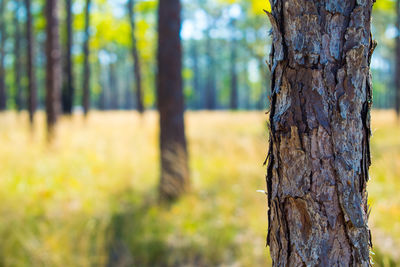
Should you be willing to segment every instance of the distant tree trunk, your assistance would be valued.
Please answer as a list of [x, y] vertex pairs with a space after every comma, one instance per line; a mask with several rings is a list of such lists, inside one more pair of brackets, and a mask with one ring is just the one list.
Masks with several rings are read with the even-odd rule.
[[21, 40], [20, 23], [19, 19], [20, 3], [21, 0], [15, 0], [14, 21], [14, 71], [15, 93], [15, 102], [17, 110], [19, 111], [23, 109], [23, 98], [21, 84], [21, 60], [23, 57], [21, 54]]
[[158, 106], [160, 117], [160, 138], [161, 160], [160, 198], [164, 200], [172, 200], [177, 198], [189, 188], [189, 180], [188, 159], [184, 126], [184, 103], [182, 79], [182, 56], [180, 35], [181, 21], [180, 13], [181, 11], [181, 5], [179, 0], [160, 0], [158, 12], [158, 52], [157, 56], [158, 64], [157, 91]]
[[5, 67], [5, 49], [6, 31], [5, 10], [6, 0], [1, 0], [0, 7], [0, 61], [0, 111], [4, 111], [6, 108], [7, 96], [6, 91], [5, 74], [6, 76]]
[[107, 74], [108, 74], [107, 66], [104, 66], [100, 64], [102, 63], [98, 63], [99, 65], [99, 71], [100, 75], [99, 80], [100, 80], [101, 90], [99, 98], [99, 109], [103, 111], [107, 109], [107, 104], [108, 92], [109, 83]]
[[27, 56], [27, 63], [28, 85], [28, 105], [29, 119], [32, 126], [34, 122], [34, 115], [36, 110], [37, 102], [37, 93], [36, 80], [34, 64], [35, 52], [34, 53], [35, 45], [33, 30], [33, 24], [31, 10], [31, 0], [25, 0], [26, 12], [27, 17], [26, 24]]
[[90, 52], [89, 47], [90, 35], [89, 31], [90, 25], [90, 10], [91, 0], [86, 0], [85, 13], [85, 30], [83, 49], [84, 56], [83, 75], [83, 106], [84, 114], [86, 117], [88, 113], [90, 108], [90, 71], [89, 54]]
[[251, 93], [252, 86], [250, 85], [249, 76], [249, 72], [250, 72], [249, 68], [246, 69], [248, 70], [244, 72], [243, 77], [243, 86], [244, 90], [243, 95], [243, 105], [246, 110], [251, 110], [252, 108], [251, 98], [252, 92]]
[[109, 90], [108, 90], [110, 94], [109, 102], [109, 106], [111, 110], [116, 110], [118, 109], [119, 97], [118, 90], [117, 81], [116, 63], [110, 63], [109, 66]]
[[396, 113], [398, 118], [400, 118], [400, 0], [396, 0], [396, 16], [397, 14], [396, 21], [396, 27], [398, 32], [396, 38], [396, 61], [395, 80], [395, 84], [396, 88], [395, 95], [395, 107]]
[[372, 90], [370, 70], [370, 60], [375, 46], [371, 34], [371, 13], [374, 0], [357, 1], [351, 0], [336, 1], [326, 0], [278, 0], [272, 1], [272, 14], [268, 13], [273, 29], [273, 47], [271, 53], [272, 85], [272, 105], [270, 115], [270, 124], [271, 130], [267, 179], [269, 215], [268, 234], [267, 242], [269, 246], [274, 266], [370, 266], [370, 232], [368, 228], [368, 211], [366, 187], [370, 162], [370, 110], [372, 99]]
[[67, 37], [65, 50], [64, 75], [65, 79], [63, 81], [64, 83], [62, 93], [62, 105], [63, 113], [66, 114], [71, 115], [73, 110], [74, 96], [74, 87], [73, 64], [72, 55], [73, 35], [73, 31], [72, 27], [73, 23], [72, 6], [72, 0], [65, 0], [66, 12], [66, 37]]
[[212, 29], [208, 29], [206, 33], [206, 43], [207, 65], [207, 70], [206, 87], [205, 108], [209, 110], [213, 110], [216, 109], [216, 78], [215, 67], [214, 52], [213, 41], [210, 36], [210, 30]]
[[[237, 110], [238, 108], [238, 82], [236, 60], [237, 62], [237, 46], [235, 37], [233, 37], [231, 41], [231, 45], [230, 66], [230, 79], [231, 77], [230, 86], [230, 109], [233, 110]], [[233, 21], [232, 24], [234, 28], [235, 23]]]
[[258, 58], [258, 67], [261, 74], [261, 92], [259, 97], [259, 101], [257, 103], [257, 109], [262, 110], [263, 110], [270, 107], [269, 96], [270, 98], [270, 93], [266, 90], [264, 89], [269, 87], [271, 83], [271, 76], [269, 71], [265, 71], [267, 70], [267, 66], [265, 61], [264, 58]]
[[140, 114], [144, 112], [143, 97], [142, 95], [141, 66], [141, 65], [137, 47], [135, 29], [135, 25], [134, 0], [128, 0], [128, 9], [129, 19], [131, 27], [131, 35], [132, 49], [131, 47], [132, 52], [134, 68], [135, 85], [136, 93], [137, 108]]
[[46, 61], [47, 59], [46, 68], [46, 108], [47, 122], [48, 136], [51, 138], [53, 134], [54, 127], [57, 121], [57, 118], [61, 110], [60, 93], [62, 81], [61, 80], [61, 55], [59, 39], [59, 22], [57, 5], [58, 7], [58, 0], [46, 0], [46, 33], [47, 37], [46, 42]]
[[197, 40], [192, 40], [192, 43], [190, 52], [192, 60], [192, 69], [193, 73], [192, 84], [193, 89], [195, 98], [194, 106], [197, 108], [201, 108], [202, 98], [202, 94], [200, 86], [200, 77], [199, 60], [199, 56], [198, 49]]

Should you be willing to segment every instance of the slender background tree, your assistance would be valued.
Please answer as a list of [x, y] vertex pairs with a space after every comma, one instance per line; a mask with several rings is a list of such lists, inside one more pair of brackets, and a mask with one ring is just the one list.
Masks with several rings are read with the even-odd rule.
[[0, 111], [4, 111], [6, 108], [7, 101], [6, 86], [6, 80], [5, 59], [5, 44], [7, 33], [5, 17], [5, 12], [6, 0], [1, 0], [0, 5]]
[[232, 20], [231, 23], [231, 36], [232, 34], [230, 45], [231, 52], [230, 57], [230, 89], [231, 87], [230, 96], [230, 109], [233, 110], [237, 110], [238, 108], [238, 85], [237, 64], [237, 46], [236, 35], [235, 20]]
[[132, 53], [134, 68], [135, 86], [136, 98], [136, 102], [137, 108], [140, 113], [144, 112], [143, 98], [142, 87], [142, 81], [141, 66], [140, 59], [137, 47], [137, 44], [135, 30], [136, 30], [135, 23], [135, 14], [134, 10], [135, 6], [134, 4], [134, 0], [128, 0], [128, 8], [129, 20], [131, 28], [131, 32]]
[[396, 55], [395, 65], [396, 63], [395, 72], [395, 108], [398, 118], [400, 118], [400, 0], [396, 0], [396, 27], [397, 31], [396, 38]]
[[48, 136], [52, 138], [57, 120], [59, 114], [61, 110], [61, 91], [61, 86], [62, 82], [61, 77], [61, 54], [59, 36], [58, 0], [46, 0], [46, 55], [46, 106], [47, 124]]
[[90, 108], [90, 61], [89, 63], [90, 50], [89, 46], [90, 40], [90, 31], [89, 33], [90, 25], [90, 14], [91, 0], [86, 0], [85, 9], [85, 18], [84, 35], [83, 52], [84, 56], [83, 75], [83, 97], [82, 101], [84, 113], [86, 117], [88, 113]]
[[15, 96], [15, 104], [18, 111], [21, 111], [23, 108], [23, 92], [21, 83], [22, 69], [21, 67], [22, 63], [23, 56], [21, 52], [21, 37], [20, 20], [21, 0], [15, 0], [14, 19], [14, 78], [15, 92], [14, 90]]
[[74, 96], [74, 75], [72, 55], [73, 37], [73, 17], [72, 10], [73, 0], [65, 0], [66, 14], [66, 23], [65, 21], [66, 37], [65, 51], [64, 62], [64, 75], [63, 84], [64, 82], [62, 93], [62, 105], [63, 113], [71, 115], [73, 110]]
[[33, 23], [31, 5], [31, 0], [25, 0], [26, 16], [26, 38], [27, 42], [26, 46], [27, 50], [27, 63], [26, 68], [27, 66], [28, 84], [28, 103], [27, 103], [29, 115], [29, 120], [32, 126], [34, 121], [34, 115], [36, 110], [37, 102], [37, 89], [35, 71], [35, 44], [33, 32]]

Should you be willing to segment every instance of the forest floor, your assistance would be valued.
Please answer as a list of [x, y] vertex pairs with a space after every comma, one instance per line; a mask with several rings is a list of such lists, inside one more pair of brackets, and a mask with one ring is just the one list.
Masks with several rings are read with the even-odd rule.
[[[10, 113], [0, 115], [0, 266], [149, 266], [269, 266], [269, 262], [265, 245], [267, 222], [266, 196], [256, 191], [265, 189], [265, 168], [262, 164], [267, 154], [267, 129], [264, 112], [188, 112], [186, 117], [190, 156], [192, 192], [170, 207], [157, 206], [157, 184], [159, 176], [157, 114], [149, 111], [142, 117], [133, 112], [93, 112], [86, 122], [80, 115], [61, 119], [56, 139], [50, 146], [46, 143], [44, 133], [44, 115], [40, 114], [33, 133], [28, 127], [26, 114]], [[400, 123], [396, 126], [394, 113], [389, 111], [373, 111], [373, 124], [371, 180], [368, 187], [370, 203], [372, 207], [370, 223], [372, 229], [376, 266], [400, 266]]]

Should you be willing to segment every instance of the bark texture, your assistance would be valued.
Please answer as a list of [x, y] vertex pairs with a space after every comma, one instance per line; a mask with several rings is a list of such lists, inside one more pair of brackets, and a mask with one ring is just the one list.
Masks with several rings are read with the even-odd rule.
[[160, 138], [161, 160], [160, 198], [164, 200], [172, 200], [178, 197], [188, 189], [189, 185], [188, 159], [184, 127], [184, 104], [182, 78], [182, 56], [180, 35], [181, 21], [180, 13], [181, 7], [179, 0], [160, 0], [158, 12], [158, 51], [157, 58], [158, 62], [157, 93], [158, 106], [160, 117]]
[[57, 118], [61, 110], [60, 93], [62, 81], [61, 80], [61, 55], [59, 37], [59, 23], [57, 6], [58, 8], [58, 0], [46, 0], [46, 33], [47, 37], [46, 42], [46, 102], [47, 128], [49, 137], [52, 137], [54, 127], [57, 121]]
[[137, 106], [137, 110], [141, 113], [145, 112], [144, 111], [143, 99], [142, 92], [142, 86], [141, 65], [139, 55], [137, 47], [136, 37], [135, 30], [136, 29], [134, 7], [134, 0], [128, 0], [128, 9], [129, 19], [131, 27], [131, 36], [132, 48], [131, 46], [134, 67], [135, 87]]
[[90, 50], [89, 46], [90, 36], [89, 30], [90, 26], [90, 12], [91, 0], [86, 0], [85, 13], [85, 22], [83, 51], [84, 55], [83, 78], [83, 97], [82, 101], [84, 113], [86, 117], [88, 113], [90, 108], [90, 65], [89, 60]]
[[31, 0], [25, 0], [25, 4], [27, 17], [26, 24], [27, 56], [27, 63], [28, 85], [28, 106], [29, 118], [31, 125], [33, 125], [34, 119], [34, 115], [36, 110], [37, 104], [37, 91], [35, 71], [34, 63], [35, 53], [34, 51], [35, 47], [35, 43], [33, 35], [33, 22], [31, 10]]
[[64, 84], [62, 94], [62, 104], [63, 112], [70, 115], [73, 111], [74, 95], [74, 85], [73, 64], [72, 55], [73, 35], [73, 31], [72, 27], [73, 23], [72, 6], [72, 0], [65, 0], [66, 14], [66, 34], [67, 40], [66, 38], [65, 54], [64, 71], [65, 75]]
[[6, 91], [5, 74], [6, 76], [5, 67], [5, 50], [6, 30], [6, 26], [5, 15], [4, 17], [5, 10], [6, 0], [1, 0], [0, 7], [0, 61], [0, 111], [4, 111], [6, 108], [6, 100], [7, 98]]
[[370, 162], [370, 110], [372, 102], [372, 90], [370, 70], [370, 60], [375, 46], [370, 31], [371, 15], [373, 0], [271, 0], [272, 12], [268, 14], [272, 25], [273, 45], [271, 53], [270, 67], [272, 72], [272, 102], [270, 114], [270, 125], [271, 129], [267, 176], [269, 219], [267, 244], [269, 245], [274, 266], [370, 266], [369, 250], [371, 245], [368, 224], [368, 212], [366, 187]]

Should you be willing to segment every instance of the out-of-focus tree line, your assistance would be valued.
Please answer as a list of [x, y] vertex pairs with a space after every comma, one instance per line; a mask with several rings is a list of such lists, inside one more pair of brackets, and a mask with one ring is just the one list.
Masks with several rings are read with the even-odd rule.
[[[156, 104], [156, 64], [157, 12], [158, 2], [154, 0], [59, 0], [57, 5], [59, 38], [62, 67], [61, 73], [62, 91], [59, 95], [63, 113], [69, 114], [74, 110], [88, 111], [89, 107], [103, 110], [120, 109], [145, 109], [154, 108]], [[187, 109], [265, 109], [268, 104], [267, 90], [270, 78], [266, 62], [269, 49], [268, 21], [262, 9], [267, 6], [263, 1], [227, 0], [187, 0], [183, 3], [183, 21], [181, 34], [183, 47], [183, 70], [185, 105]], [[0, 0], [0, 109], [33, 109], [45, 107], [46, 89], [46, 0]], [[396, 57], [397, 20], [396, 0], [381, 0], [376, 2], [373, 20], [374, 36], [379, 42], [372, 64], [374, 83], [374, 108], [394, 108], [396, 104]]]

